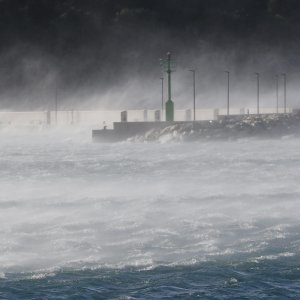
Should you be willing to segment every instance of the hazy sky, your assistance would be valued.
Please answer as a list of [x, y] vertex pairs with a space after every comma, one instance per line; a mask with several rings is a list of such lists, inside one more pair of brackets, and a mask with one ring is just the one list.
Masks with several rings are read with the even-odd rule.
[[224, 101], [225, 78], [224, 70], [230, 70], [232, 79], [232, 93], [233, 103], [240, 107], [251, 104], [255, 95], [255, 83], [254, 72], [261, 72], [262, 88], [262, 104], [268, 107], [274, 97], [274, 76], [283, 72], [288, 73], [289, 88], [288, 93], [290, 103], [297, 106], [300, 39], [300, 1], [294, 0], [122, 0], [0, 0], [0, 109], [48, 109], [53, 107], [55, 91], [57, 86], [61, 108], [156, 108], [160, 98], [160, 72], [159, 59], [169, 51], [173, 53], [177, 63], [177, 68], [174, 74], [174, 100], [177, 107], [187, 107], [191, 96], [191, 74], [187, 71], [192, 67], [197, 69], [197, 97], [203, 107], [222, 106]]

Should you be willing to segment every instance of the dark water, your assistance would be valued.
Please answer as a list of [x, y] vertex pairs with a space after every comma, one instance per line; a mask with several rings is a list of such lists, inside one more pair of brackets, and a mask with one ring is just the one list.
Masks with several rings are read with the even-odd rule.
[[169, 143], [150, 143], [93, 144], [86, 133], [57, 132], [22, 134], [18, 132], [0, 133], [0, 299], [300, 299], [300, 140], [289, 137], [279, 140], [245, 140], [221, 142]]
[[56, 274], [42, 276], [41, 278], [32, 278], [30, 274], [7, 274], [7, 278], [0, 281], [0, 295], [2, 299], [267, 299], [300, 299], [300, 268], [299, 257], [271, 260], [263, 260], [258, 263], [240, 263], [231, 261], [221, 262], [208, 262], [191, 266], [158, 267], [151, 270], [136, 268], [85, 270], [78, 271], [72, 270], [61, 271]]

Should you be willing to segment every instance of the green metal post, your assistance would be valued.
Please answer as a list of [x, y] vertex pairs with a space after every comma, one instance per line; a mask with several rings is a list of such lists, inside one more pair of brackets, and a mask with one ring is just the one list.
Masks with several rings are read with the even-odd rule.
[[168, 83], [168, 99], [166, 103], [166, 121], [174, 121], [174, 104], [172, 100], [171, 99], [171, 61], [171, 55], [169, 52], [167, 55], [167, 65]]

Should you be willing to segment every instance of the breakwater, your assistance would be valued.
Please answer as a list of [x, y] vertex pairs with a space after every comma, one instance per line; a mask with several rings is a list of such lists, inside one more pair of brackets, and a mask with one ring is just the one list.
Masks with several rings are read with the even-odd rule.
[[299, 135], [300, 131], [300, 112], [296, 112], [288, 114], [276, 114], [254, 115], [219, 116], [216, 120], [204, 121], [168, 122], [120, 122], [114, 123], [114, 130], [93, 130], [93, 140], [100, 142], [113, 142], [125, 140], [136, 141], [148, 141], [169, 140], [180, 141], [182, 140], [189, 141], [201, 139], [225, 139], [249, 137], [255, 136], [260, 137], [278, 137], [286, 135]]

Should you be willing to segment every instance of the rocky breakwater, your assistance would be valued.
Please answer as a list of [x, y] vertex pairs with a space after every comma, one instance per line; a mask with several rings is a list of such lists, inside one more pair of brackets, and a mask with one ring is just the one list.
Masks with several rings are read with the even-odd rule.
[[300, 136], [300, 112], [295, 113], [285, 114], [252, 115], [226, 116], [221, 117], [217, 120], [213, 121], [203, 121], [189, 122], [171, 125], [161, 129], [151, 129], [145, 134], [133, 137], [129, 140], [134, 141], [159, 141], [163, 142], [168, 141], [190, 141], [204, 139], [234, 139], [251, 137], [266, 138], [279, 138], [290, 135], [296, 136]]

